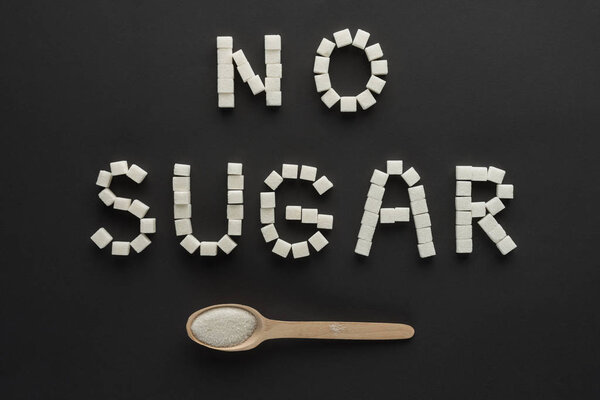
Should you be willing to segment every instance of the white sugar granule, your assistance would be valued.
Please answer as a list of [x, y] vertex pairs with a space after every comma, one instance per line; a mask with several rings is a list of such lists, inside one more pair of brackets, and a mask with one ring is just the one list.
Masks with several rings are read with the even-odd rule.
[[200, 341], [214, 347], [231, 347], [242, 343], [250, 337], [254, 331], [256, 326], [256, 318], [249, 312], [243, 309], [235, 307], [219, 307], [207, 311], [200, 314], [192, 323], [191, 328], [193, 335]]

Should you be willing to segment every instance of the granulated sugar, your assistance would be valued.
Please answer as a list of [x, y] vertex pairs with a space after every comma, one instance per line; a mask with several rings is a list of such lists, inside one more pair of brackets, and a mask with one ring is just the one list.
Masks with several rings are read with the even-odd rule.
[[256, 318], [249, 312], [243, 309], [235, 307], [219, 307], [207, 311], [200, 314], [192, 323], [191, 328], [193, 335], [200, 341], [214, 347], [231, 347], [242, 343], [250, 337], [254, 331], [256, 326]]

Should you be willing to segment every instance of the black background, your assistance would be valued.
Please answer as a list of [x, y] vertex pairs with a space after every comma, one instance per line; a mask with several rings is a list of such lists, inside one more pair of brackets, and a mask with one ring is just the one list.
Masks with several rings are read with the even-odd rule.
[[[251, 1], [18, 1], [0, 4], [2, 195], [0, 294], [0, 396], [13, 399], [153, 399], [228, 398], [243, 399], [372, 398], [591, 399], [600, 397], [598, 218], [598, 144], [600, 93], [600, 9], [597, 1]], [[283, 341], [265, 343], [251, 352], [232, 354], [210, 351], [191, 342], [183, 330], [188, 315], [199, 308], [226, 301], [252, 305], [271, 318], [306, 320], [402, 321], [416, 326], [416, 336], [409, 342], [372, 343]], [[326, 109], [315, 92], [312, 74], [313, 56], [321, 38], [345, 27], [372, 32], [371, 43], [380, 42], [391, 67], [388, 82], [375, 107], [352, 116]], [[384, 169], [386, 159], [401, 159], [418, 170], [426, 187], [438, 256], [423, 262], [417, 257], [415, 229], [409, 224], [379, 227], [369, 259], [360, 259], [353, 251], [369, 179], [374, 168]], [[332, 179], [336, 187], [320, 199], [306, 183], [286, 183], [278, 192], [278, 228], [288, 241], [304, 240], [311, 230], [283, 220], [284, 205], [298, 203], [335, 214], [334, 230], [326, 234], [331, 243], [322, 253], [303, 260], [281, 260], [264, 244], [259, 229], [259, 192], [266, 189], [262, 180], [283, 162], [312, 164]], [[495, 165], [508, 171], [504, 181], [515, 184], [516, 197], [497, 218], [520, 247], [504, 258], [475, 224], [473, 254], [463, 258], [454, 253], [454, 165]], [[240, 246], [228, 257], [204, 258], [186, 255], [174, 233], [170, 182], [173, 162], [191, 162], [195, 234], [203, 240], [217, 240], [225, 231], [225, 162], [243, 161], [246, 178], [246, 217]], [[256, 97], [236, 78], [236, 109], [228, 112], [216, 108], [215, 36], [233, 34], [235, 49], [243, 48], [257, 72], [263, 76], [263, 34], [280, 33], [283, 39], [283, 108], [266, 109], [263, 94]], [[112, 187], [117, 194], [139, 198], [151, 206], [148, 216], [158, 217], [158, 232], [144, 253], [120, 259], [97, 249], [88, 236], [103, 225], [118, 239], [129, 240], [138, 230], [137, 218], [104, 207], [97, 197], [96, 174], [114, 160], [135, 162], [150, 172], [141, 186], [116, 178]], [[370, 75], [367, 61], [357, 48], [335, 50], [331, 67], [333, 84], [341, 94], [356, 94]], [[390, 181], [384, 205], [407, 204], [406, 187], [397, 179]], [[476, 200], [489, 199], [493, 188], [482, 183], [476, 190]]]

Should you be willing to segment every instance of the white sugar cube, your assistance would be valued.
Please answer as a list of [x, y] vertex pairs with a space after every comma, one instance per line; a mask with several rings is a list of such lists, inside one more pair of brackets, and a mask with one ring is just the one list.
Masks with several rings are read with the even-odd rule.
[[119, 210], [128, 211], [132, 201], [128, 198], [116, 197], [113, 204], [114, 209]]
[[430, 227], [426, 227], [422, 228], [416, 229], [417, 238], [417, 242], [420, 244], [429, 243], [427, 242], [432, 242], [433, 238], [432, 237], [432, 231]]
[[240, 77], [244, 83], [248, 82], [250, 79], [256, 75], [253, 70], [250, 64], [246, 63], [245, 64], [239, 65], [237, 68], [238, 74], [239, 72]]
[[300, 179], [303, 180], [314, 182], [316, 179], [317, 172], [317, 168], [315, 167], [310, 166], [302, 165], [300, 171]]
[[184, 177], [177, 176], [172, 178], [172, 185], [173, 191], [190, 191], [191, 186], [190, 183], [190, 176]]
[[106, 188], [110, 186], [112, 179], [112, 174], [109, 172], [104, 170], [100, 170], [97, 178], [96, 185]]
[[324, 248], [329, 242], [328, 241], [321, 232], [317, 231], [316, 233], [311, 236], [308, 240], [308, 242], [312, 245], [314, 249], [318, 252]]
[[386, 164], [387, 166], [387, 174], [390, 175], [402, 175], [403, 171], [403, 161], [401, 160], [388, 160]]
[[279, 35], [265, 35], [264, 38], [264, 42], [265, 50], [281, 50], [281, 36]]
[[367, 197], [373, 198], [377, 200], [382, 200], [384, 196], [385, 191], [385, 187], [372, 183], [371, 182], [369, 190], [367, 194]]
[[354, 96], [342, 96], [340, 99], [340, 111], [343, 112], [356, 112], [357, 110], [357, 104], [356, 97]]
[[135, 199], [130, 205], [128, 209], [129, 212], [137, 217], [141, 219], [145, 216], [149, 209], [149, 206], [148, 206], [139, 200]]
[[417, 186], [409, 187], [408, 189], [408, 193], [410, 201], [415, 201], [423, 199], [426, 197], [424, 187], [423, 185], [419, 185]]
[[358, 234], [358, 238], [364, 240], [371, 242], [373, 238], [375, 231], [375, 227], [374, 227], [367, 225], [361, 224], [361, 226]]
[[487, 212], [485, 205], [485, 202], [472, 202], [471, 205], [471, 210], [472, 218], [480, 218], [485, 216]]
[[301, 222], [305, 224], [317, 224], [318, 220], [318, 209], [308, 208], [302, 208], [301, 213]]
[[265, 50], [265, 64], [280, 64], [281, 62], [281, 51], [279, 50]]
[[112, 243], [111, 254], [113, 255], [124, 256], [128, 256], [130, 253], [130, 244], [129, 242], [119, 241], [113, 241]]
[[329, 89], [321, 98], [322, 102], [329, 108], [330, 108], [337, 103], [340, 99], [341, 98], [336, 91], [332, 88], [333, 89]]
[[140, 232], [143, 233], [155, 233], [156, 231], [156, 218], [143, 218], [141, 219], [140, 220]]
[[423, 213], [414, 216], [414, 220], [415, 228], [419, 229], [427, 227], [431, 227], [431, 221], [430, 214], [428, 213]]
[[419, 255], [422, 258], [426, 258], [431, 257], [436, 255], [436, 253], [434, 245], [432, 241], [431, 242], [420, 244], [417, 245], [418, 249]]
[[371, 61], [371, 74], [374, 75], [387, 75], [388, 73], [388, 64], [387, 60], [373, 60], [375, 61]]
[[296, 164], [283, 164], [282, 167], [282, 172], [281, 176], [285, 179], [297, 179], [298, 177], [298, 165]]
[[333, 34], [336, 45], [339, 48], [344, 47], [349, 45], [353, 42], [351, 33], [349, 29], [345, 29], [336, 32]]
[[219, 248], [226, 254], [230, 254], [237, 245], [235, 241], [233, 241], [226, 233], [217, 243], [218, 248]]
[[408, 207], [396, 207], [394, 208], [395, 212], [395, 222], [406, 222], [410, 221], [410, 208]]
[[506, 232], [500, 224], [498, 224], [492, 229], [488, 232], [486, 232], [486, 233], [491, 240], [495, 243], [499, 242], [507, 236]]
[[293, 257], [295, 259], [306, 257], [310, 255], [309, 249], [307, 241], [305, 241], [301, 242], [293, 243], [291, 248]]
[[217, 64], [232, 64], [233, 61], [232, 56], [232, 49], [230, 48], [221, 48], [217, 49]]
[[513, 199], [514, 197], [514, 185], [510, 184], [498, 184], [496, 188], [496, 196], [501, 199]]
[[230, 190], [243, 190], [244, 188], [244, 175], [228, 175], [227, 180], [227, 189]]
[[282, 64], [280, 63], [278, 64], [267, 64], [266, 67], [266, 77], [278, 78], [282, 78]]
[[364, 207], [364, 211], [369, 211], [373, 213], [379, 213], [382, 203], [382, 201], [367, 197]]
[[230, 236], [241, 236], [242, 232], [242, 220], [228, 220], [228, 229], [227, 234]]
[[128, 171], [129, 170], [127, 161], [117, 161], [115, 162], [111, 162], [110, 165], [111, 173], [113, 176], [126, 175]]
[[175, 165], [174, 163], [173, 174], [176, 176], [182, 176], [187, 177], [185, 176], [190, 176], [191, 172], [191, 166], [187, 164], [180, 164], [176, 163]]
[[275, 222], [275, 208], [261, 208], [260, 211], [260, 222], [263, 224], [271, 224]]
[[278, 187], [283, 181], [283, 179], [281, 175], [275, 171], [272, 171], [263, 182], [273, 190], [276, 190]]
[[233, 53], [232, 54], [232, 58], [234, 62], [235, 62], [237, 66], [242, 66], [240, 65], [248, 64], [248, 61], [243, 51], [241, 49]]
[[140, 253], [147, 247], [151, 244], [151, 241], [145, 234], [141, 233], [135, 239], [131, 241], [130, 245], [136, 253]]
[[412, 186], [417, 183], [420, 179], [420, 177], [416, 170], [412, 167], [407, 170], [401, 175], [404, 180], [407, 184], [408, 186]]
[[471, 196], [472, 190], [472, 185], [471, 181], [456, 181], [456, 196]]
[[298, 220], [298, 221], [302, 219], [302, 207], [300, 206], [288, 205], [287, 207], [286, 205], [285, 215], [285, 219], [288, 220]]
[[395, 217], [396, 217], [395, 208], [381, 208], [380, 211], [380, 223], [385, 224], [395, 223], [396, 222]]
[[377, 94], [381, 93], [386, 83], [386, 81], [372, 74], [366, 85], [367, 88], [373, 92]]
[[217, 48], [233, 48], [233, 37], [229, 36], [217, 36]]
[[325, 73], [323, 74], [318, 74], [314, 76], [314, 79], [316, 87], [317, 92], [323, 92], [328, 90], [331, 89], [331, 83], [329, 74]]
[[177, 219], [179, 220], [175, 220], [175, 226], [176, 236], [180, 236], [192, 234], [193, 230], [192, 231], [192, 226], [191, 219]]
[[279, 237], [278, 233], [274, 224], [269, 224], [261, 228], [261, 232], [266, 243], [268, 243], [279, 238]]
[[179, 205], [186, 204], [190, 204], [191, 202], [191, 192], [189, 191], [175, 191], [177, 192], [173, 192], [174, 200], [174, 204]]
[[470, 166], [456, 166], [456, 180], [471, 180], [472, 178], [472, 167]]
[[455, 232], [456, 238], [457, 240], [464, 239], [471, 239], [472, 237], [472, 225], [457, 225], [455, 228]]
[[272, 250], [272, 252], [284, 258], [286, 258], [287, 257], [289, 253], [291, 248], [291, 244], [281, 239], [277, 239], [277, 240]]
[[325, 229], [329, 230], [333, 229], [333, 215], [323, 214], [318, 214], [317, 223], [317, 228], [320, 229]]
[[362, 239], [358, 239], [357, 242], [355, 249], [355, 253], [363, 256], [368, 257], [370, 253], [371, 246], [372, 242]]
[[316, 74], [324, 74], [328, 73], [330, 58], [326, 57], [319, 56], [315, 56], [315, 59], [313, 68], [313, 72]]
[[113, 237], [104, 229], [106, 228], [99, 228], [90, 238], [97, 246], [98, 248], [102, 249], [106, 247], [113, 239]]
[[379, 214], [368, 211], [364, 211], [363, 214], [361, 221], [361, 224], [366, 225], [373, 227], [376, 227], [379, 218]]
[[329, 57], [334, 49], [335, 47], [335, 43], [325, 38], [323, 38], [318, 47], [316, 53], [324, 57]]
[[263, 83], [261, 79], [258, 75], [255, 75], [247, 81], [248, 84], [254, 96], [255, 95], [264, 92], [265, 88]]
[[473, 247], [472, 239], [461, 239], [456, 241], [456, 253], [461, 254], [463, 254], [472, 253]]
[[201, 241], [200, 244], [200, 255], [203, 256], [216, 256], [218, 251], [218, 247], [217, 242], [211, 241]]
[[227, 205], [227, 219], [230, 220], [243, 220], [244, 216], [244, 210], [243, 205]]
[[232, 78], [218, 78], [217, 81], [217, 93], [234, 93], [234, 79]]
[[227, 63], [229, 64], [218, 64], [217, 67], [217, 78], [226, 79], [234, 79], [234, 68], [233, 64]]
[[426, 213], [428, 212], [428, 208], [427, 204], [426, 199], [420, 199], [422, 200], [412, 201], [410, 202], [410, 206], [413, 216]]
[[270, 91], [266, 92], [266, 105], [269, 106], [277, 107], [282, 105], [282, 92], [280, 91]]
[[379, 43], [377, 43], [367, 47], [364, 49], [366, 54], [369, 61], [372, 61], [380, 58], [383, 57], [383, 52]]
[[498, 249], [499, 249], [502, 254], [505, 255], [514, 250], [517, 246], [510, 236], [506, 236], [506, 237], [496, 244]]
[[261, 192], [260, 195], [260, 207], [263, 208], [275, 208], [276, 206], [275, 192]]
[[472, 207], [472, 197], [468, 197], [464, 196], [466, 197], [455, 197], [455, 209], [458, 211], [471, 211]]
[[228, 197], [228, 204], [243, 204], [243, 191], [241, 190], [229, 190], [227, 195]]
[[361, 49], [365, 49], [367, 43], [370, 36], [370, 33], [360, 29], [358, 29], [356, 33], [352, 42], [353, 46]]
[[103, 203], [107, 206], [109, 206], [113, 205], [116, 198], [116, 196], [110, 189], [106, 188], [99, 192], [98, 196]]
[[487, 209], [491, 215], [495, 215], [502, 211], [505, 207], [504, 203], [497, 197], [495, 197], [485, 203]]
[[281, 91], [281, 79], [279, 78], [266, 77], [265, 80], [265, 91], [270, 92], [274, 92]]
[[333, 185], [332, 183], [326, 176], [322, 176], [317, 180], [313, 183], [313, 186], [320, 196], [321, 195], [322, 195], [334, 186]]
[[199, 241], [192, 235], [187, 235], [180, 243], [180, 244], [188, 253], [193, 254], [200, 246], [200, 241]]
[[474, 181], [487, 181], [488, 174], [488, 170], [487, 167], [472, 167], [471, 171], [472, 175], [471, 180]]
[[368, 89], [365, 89], [365, 90], [356, 96], [356, 100], [363, 110], [366, 110], [372, 106], [376, 103], [376, 100], [372, 94]]
[[471, 225], [472, 221], [472, 213], [469, 211], [457, 211], [456, 214], [455, 221], [456, 225]]
[[174, 205], [174, 219], [191, 218], [192, 212], [192, 208], [191, 204], [182, 204], [180, 205]]
[[478, 223], [483, 230], [487, 233], [492, 231], [495, 227], [499, 225], [497, 221], [491, 214], [487, 214], [487, 215], [479, 220]]
[[235, 96], [232, 92], [227, 94], [218, 94], [218, 107], [221, 108], [234, 108], [235, 106]]
[[373, 173], [370, 180], [371, 183], [377, 185], [384, 187], [386, 185], [389, 175], [386, 173], [377, 169], [374, 169]]
[[497, 184], [501, 184], [504, 178], [506, 171], [492, 166], [491, 165], [488, 169], [487, 181], [489, 181], [493, 182]]

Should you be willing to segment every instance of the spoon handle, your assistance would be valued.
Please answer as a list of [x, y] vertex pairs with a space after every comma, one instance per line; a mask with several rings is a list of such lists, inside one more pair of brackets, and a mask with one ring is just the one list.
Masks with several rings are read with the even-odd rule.
[[327, 322], [323, 321], [313, 322], [267, 320], [265, 324], [265, 333], [270, 339], [283, 338], [326, 339], [365, 340], [386, 340], [409, 339], [414, 335], [414, 329], [409, 325], [397, 323], [348, 322]]

